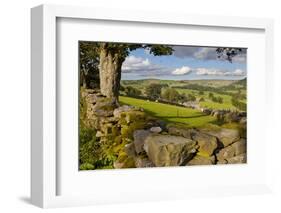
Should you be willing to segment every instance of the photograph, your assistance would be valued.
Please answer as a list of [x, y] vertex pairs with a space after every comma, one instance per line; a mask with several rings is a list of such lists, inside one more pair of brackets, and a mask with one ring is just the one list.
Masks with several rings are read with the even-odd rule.
[[78, 120], [79, 126], [79, 138], [78, 142], [79, 150], [79, 171], [86, 170], [120, 169], [161, 167], [198, 166], [210, 166], [247, 163], [247, 48], [239, 47], [178, 45], [173, 44], [123, 43], [92, 40], [94, 41], [78, 41], [78, 52], [79, 64], [78, 68], [79, 82], [78, 100], [79, 114]]

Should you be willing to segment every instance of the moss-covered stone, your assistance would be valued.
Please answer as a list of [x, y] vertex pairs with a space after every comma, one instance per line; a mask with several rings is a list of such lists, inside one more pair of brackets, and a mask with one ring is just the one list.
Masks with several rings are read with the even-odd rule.
[[84, 163], [80, 165], [79, 169], [82, 170], [91, 170], [95, 169], [95, 166], [89, 163]]
[[114, 167], [117, 168], [135, 168], [136, 166], [135, 167], [135, 162], [133, 157], [127, 155], [127, 153], [123, 150], [122, 149], [119, 153], [118, 157], [114, 164]]

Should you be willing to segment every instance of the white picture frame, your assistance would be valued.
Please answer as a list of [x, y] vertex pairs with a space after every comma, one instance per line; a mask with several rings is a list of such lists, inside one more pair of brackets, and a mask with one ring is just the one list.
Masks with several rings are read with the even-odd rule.
[[[229, 30], [234, 29], [250, 29], [263, 31], [264, 35], [264, 67], [261, 74], [266, 77], [259, 80], [265, 83], [264, 91], [265, 105], [272, 106], [273, 102], [270, 92], [273, 87], [272, 83], [274, 78], [273, 67], [273, 21], [269, 19], [264, 19], [233, 17], [223, 17], [196, 15], [180, 14], [167, 14], [159, 12], [137, 11], [123, 11], [104, 8], [90, 8], [67, 6], [42, 5], [31, 9], [31, 30], [32, 82], [31, 95], [32, 99], [31, 108], [32, 115], [31, 120], [31, 141], [31, 197], [32, 203], [43, 208], [82, 205], [88, 205], [104, 203], [129, 202], [136, 202], [148, 200], [159, 200], [206, 196], [236, 195], [271, 192], [271, 180], [272, 176], [270, 158], [270, 149], [269, 145], [271, 136], [270, 131], [270, 115], [274, 112], [269, 112], [265, 118], [267, 139], [265, 144], [266, 150], [265, 156], [266, 158], [265, 165], [260, 168], [260, 172], [266, 174], [263, 178], [252, 184], [248, 182], [236, 184], [223, 184], [214, 186], [206, 184], [201, 187], [181, 187], [171, 185], [166, 189], [161, 191], [161, 184], [146, 195], [142, 192], [133, 194], [128, 194], [126, 190], [112, 194], [115, 196], [81, 194], [77, 195], [58, 195], [58, 176], [60, 167], [58, 166], [57, 135], [57, 90], [59, 82], [57, 78], [57, 22], [59, 18], [70, 19], [111, 21], [127, 22], [142, 23], [153, 23], [154, 25], [177, 26], [197, 26], [209, 28], [225, 28]], [[144, 173], [144, 170], [135, 171], [131, 170], [124, 170], [119, 172], [130, 175]], [[163, 175], [173, 168], [167, 168], [164, 170], [159, 170], [153, 175]], [[147, 174], [153, 172], [150, 168], [145, 173]], [[181, 174], [183, 170], [172, 170]], [[236, 168], [230, 167], [231, 170]]]

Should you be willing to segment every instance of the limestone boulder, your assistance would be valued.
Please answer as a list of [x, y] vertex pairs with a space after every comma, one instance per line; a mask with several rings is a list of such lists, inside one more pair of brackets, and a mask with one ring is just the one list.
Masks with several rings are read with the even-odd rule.
[[207, 157], [203, 156], [201, 156], [197, 154], [198, 155], [196, 155], [189, 161], [188, 161], [187, 165], [210, 165], [215, 164], [215, 157], [214, 155], [212, 156]]
[[218, 128], [220, 127], [216, 128], [210, 129], [202, 129], [201, 131], [207, 134], [217, 137], [219, 140], [224, 146], [225, 147], [239, 140], [240, 138], [240, 133], [238, 129]]
[[246, 139], [240, 139], [240, 140], [236, 142], [231, 145], [234, 149], [235, 153], [235, 155], [239, 155], [245, 153], [246, 153], [246, 145], [247, 147], [246, 143]]
[[207, 157], [213, 155], [214, 151], [217, 149], [218, 145], [217, 138], [215, 137], [214, 136], [199, 132], [195, 132], [197, 133], [193, 135], [192, 138], [195, 141], [197, 141], [199, 147], [198, 150], [201, 154], [202, 155]]
[[133, 136], [134, 140], [133, 142], [135, 149], [136, 153], [138, 154], [144, 151], [144, 145], [145, 139], [152, 133], [148, 130], [136, 130], [135, 132], [134, 130]]
[[246, 153], [244, 153], [239, 155], [238, 155], [228, 159], [227, 162], [230, 164], [240, 164], [245, 163], [247, 162]]
[[136, 157], [135, 158], [135, 166], [138, 168], [144, 168], [151, 167], [155, 167], [155, 166], [152, 161], [149, 160], [148, 157], [138, 156]]
[[133, 143], [128, 143], [130, 144], [126, 144], [124, 147], [124, 151], [128, 156], [133, 157], [134, 157], [136, 153], [135, 152], [135, 147]]
[[232, 146], [228, 146], [228, 147], [222, 149], [216, 154], [218, 155], [216, 155], [219, 162], [224, 162], [226, 161], [227, 163], [227, 159], [231, 158], [235, 156], [235, 150]]
[[168, 166], [177, 166], [185, 164], [190, 159], [191, 159], [196, 151], [197, 146], [195, 141], [179, 136], [153, 134], [148, 136], [145, 140], [144, 145], [144, 149], [148, 156], [149, 160], [151, 160], [155, 166], [161, 167]]
[[150, 132], [155, 133], [159, 133], [163, 130], [162, 129], [161, 127], [151, 127], [150, 130]]
[[189, 139], [192, 139], [192, 135], [193, 135], [197, 132], [193, 129], [184, 128], [173, 126], [171, 126], [167, 128], [169, 134], [177, 136], [181, 136]]
[[110, 100], [107, 100], [106, 98], [102, 98], [104, 99], [98, 101], [95, 105], [93, 105], [90, 107], [93, 112], [94, 115], [100, 117], [106, 117], [113, 116], [113, 112], [116, 107], [116, 104]]
[[134, 107], [132, 106], [126, 105], [124, 105], [119, 107], [115, 109], [114, 108], [113, 115], [115, 118], [121, 118], [121, 114], [124, 112], [126, 112], [134, 110]]
[[[220, 163], [230, 163], [234, 162], [234, 164], [237, 160], [237, 162], [241, 162], [245, 161], [243, 156], [245, 155], [246, 157], [246, 140], [244, 139], [240, 139], [240, 140], [220, 150], [216, 155], [219, 162]], [[241, 157], [236, 157], [239, 156]]]

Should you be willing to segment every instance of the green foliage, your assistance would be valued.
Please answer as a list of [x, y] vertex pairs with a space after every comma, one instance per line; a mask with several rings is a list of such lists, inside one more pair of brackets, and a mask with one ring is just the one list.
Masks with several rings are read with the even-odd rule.
[[128, 86], [124, 88], [124, 91], [126, 95], [132, 97], [136, 97], [141, 95], [141, 91], [131, 86]]
[[97, 88], [99, 85], [99, 73], [98, 69], [99, 59], [99, 48], [98, 44], [94, 42], [90, 42], [80, 41], [79, 44], [79, 56], [80, 76], [80, 85], [85, 87], [88, 88]]
[[199, 100], [199, 102], [201, 102], [205, 101], [204, 97], [201, 97]]
[[172, 47], [165, 45], [145, 45], [145, 47], [149, 49], [150, 53], [154, 55], [155, 56], [167, 55], [171, 55], [173, 52], [173, 51]]
[[161, 95], [161, 93], [162, 85], [160, 84], [153, 83], [149, 85], [145, 88], [145, 93], [147, 96], [148, 97], [151, 99], [159, 99]]
[[112, 150], [112, 148], [111, 139], [106, 142], [101, 142], [96, 139], [96, 131], [90, 128], [82, 127], [80, 127], [79, 146], [80, 147], [79, 152], [80, 170], [84, 170], [113, 168], [113, 164], [116, 159], [116, 156]]
[[194, 95], [190, 94], [188, 94], [187, 97], [187, 101], [196, 101], [196, 97]]
[[168, 88], [163, 91], [161, 96], [166, 100], [171, 102], [176, 101], [178, 101], [180, 99], [180, 95], [176, 89], [172, 88]]
[[91, 129], [86, 128], [84, 127], [80, 127], [80, 132], [79, 139], [80, 145], [79, 143], [80, 151], [79, 149], [80, 159], [80, 164], [89, 164], [94, 165], [97, 160], [97, 158], [96, 151], [98, 147], [98, 143], [96, 143], [95, 133], [96, 132]]
[[232, 98], [232, 100], [231, 100], [233, 105], [238, 108], [238, 109], [242, 111], [246, 111], [247, 110], [247, 106], [246, 103], [236, 100], [238, 99]]
[[80, 128], [80, 132], [79, 139], [80, 144], [84, 144], [92, 140], [95, 141], [96, 138], [95, 137], [96, 132], [92, 129], [88, 128]]
[[94, 165], [93, 165], [89, 163], [84, 163], [80, 165], [79, 169], [82, 170], [91, 170], [95, 169]]
[[227, 48], [229, 47], [225, 48], [225, 47], [223, 48], [217, 48], [216, 50], [218, 58], [220, 58], [228, 61], [232, 63], [233, 59], [236, 56], [240, 54], [242, 54], [246, 52], [246, 49], [238, 48]]
[[223, 103], [223, 98], [219, 96], [217, 97], [214, 96], [210, 99], [214, 102], [221, 103]]
[[211, 100], [214, 96], [214, 94], [213, 93], [209, 93], [209, 97]]

